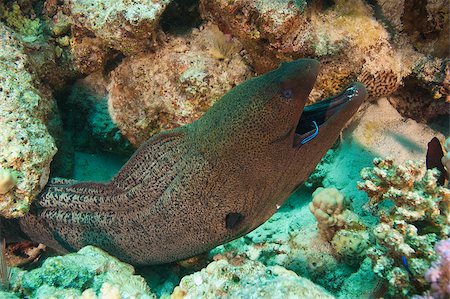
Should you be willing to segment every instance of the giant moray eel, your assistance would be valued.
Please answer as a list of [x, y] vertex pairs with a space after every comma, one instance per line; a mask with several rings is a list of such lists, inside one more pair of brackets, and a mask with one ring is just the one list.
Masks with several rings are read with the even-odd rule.
[[[359, 107], [366, 96], [365, 87], [356, 82], [336, 97], [304, 107], [320, 68], [317, 60], [301, 59], [288, 63], [284, 63], [277, 69], [238, 85], [219, 100], [200, 119], [189, 125], [155, 135], [142, 145], [111, 181], [106, 183], [80, 182], [61, 179], [50, 181], [28, 215], [20, 220], [20, 228], [31, 240], [42, 243], [61, 251], [72, 251], [88, 244], [95, 245], [132, 264], [144, 265], [171, 262], [198, 254], [250, 232], [267, 220], [298, 186], [306, 179], [338, 137], [342, 129]], [[316, 138], [309, 137], [318, 130]]]

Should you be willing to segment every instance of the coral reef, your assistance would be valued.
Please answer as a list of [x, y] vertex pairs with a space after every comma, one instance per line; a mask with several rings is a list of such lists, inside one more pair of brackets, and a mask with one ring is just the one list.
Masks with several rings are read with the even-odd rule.
[[393, 92], [400, 86], [403, 77], [411, 73], [412, 61], [396, 52], [389, 42], [389, 35], [382, 25], [375, 20], [369, 7], [362, 0], [338, 1], [331, 7], [322, 8], [315, 4], [307, 5], [302, 1], [301, 5], [291, 5], [290, 2], [257, 0], [231, 2], [223, 0], [201, 1], [200, 7], [204, 17], [214, 21], [225, 32], [230, 32], [240, 40], [252, 58], [256, 71], [265, 72], [277, 66], [279, 62], [306, 56], [319, 58], [322, 63], [322, 70], [312, 95], [313, 101], [336, 93], [356, 78], [367, 86], [370, 94], [374, 96], [388, 95]]
[[9, 8], [4, 7], [3, 14], [0, 15], [0, 19], [4, 19], [5, 24], [11, 28], [17, 33], [25, 37], [27, 41], [31, 42], [38, 40], [43, 33], [43, 27], [41, 22], [39, 18], [29, 19], [24, 15], [20, 6], [18, 3], [11, 3]]
[[437, 253], [439, 257], [438, 261], [434, 262], [433, 263], [431, 268], [426, 271], [425, 277], [428, 282], [431, 283], [431, 289], [430, 293], [432, 298], [441, 299], [450, 297], [450, 239], [446, 239], [437, 243], [435, 247]]
[[387, 19], [395, 30], [395, 33], [407, 37], [412, 45], [422, 53], [439, 57], [447, 57], [449, 54], [449, 25], [448, 27], [449, 17], [448, 2], [444, 0], [427, 0], [418, 2], [401, 0], [376, 0], [383, 14]]
[[306, 193], [296, 195], [290, 204], [289, 202], [265, 223], [254, 231], [241, 238], [214, 249], [210, 252], [210, 256], [224, 256], [228, 257], [245, 256], [251, 260], [258, 261], [267, 266], [279, 265], [293, 271], [299, 275], [309, 279], [333, 292], [337, 292], [340, 287], [352, 272], [351, 268], [340, 263], [336, 257], [336, 253], [332, 246], [320, 236], [315, 219], [308, 209], [308, 205], [301, 207], [294, 205], [299, 199], [310, 196]]
[[[77, 76], [78, 73], [73, 64], [69, 46], [70, 40], [67, 30], [62, 25], [53, 33], [53, 27], [57, 27], [58, 20], [64, 17], [59, 18], [43, 14], [29, 1], [11, 1], [0, 5], [3, 5], [3, 11], [0, 10], [0, 18], [4, 23], [15, 31], [17, 38], [23, 42], [24, 51], [28, 54], [30, 64], [38, 77], [46, 84], [53, 88], [58, 89], [64, 88], [66, 81]], [[68, 24], [68, 17], [64, 15], [66, 17], [65, 24]], [[60, 24], [65, 22], [58, 22]]]
[[191, 275], [183, 277], [178, 287], [176, 287], [171, 297], [172, 299], [191, 298], [227, 298], [231, 297], [244, 298], [335, 298], [324, 290], [307, 279], [300, 277], [295, 273], [280, 266], [271, 266], [267, 267], [260, 263], [243, 258], [228, 261], [224, 259], [212, 262], [204, 269]]
[[88, 59], [93, 62], [95, 60], [88, 58], [89, 54], [103, 60], [108, 53], [108, 49], [111, 48], [119, 51], [126, 55], [136, 54], [155, 47], [159, 26], [160, 17], [171, 0], [145, 1], [140, 0], [136, 1], [124, 0], [116, 1], [100, 0], [89, 0], [85, 1], [77, 0], [72, 0], [68, 2], [68, 7], [73, 21], [72, 30], [74, 38], [73, 42], [75, 50], [75, 56], [84, 61]]
[[407, 161], [404, 165], [395, 165], [392, 159], [381, 159], [377, 158], [373, 161], [375, 168], [366, 168], [361, 171], [361, 176], [364, 182], [358, 182], [358, 188], [365, 191], [370, 199], [368, 205], [380, 218], [380, 223], [374, 227], [373, 234], [376, 240], [376, 244], [368, 250], [367, 254], [372, 259], [374, 272], [388, 283], [388, 295], [393, 296], [408, 296], [422, 292], [427, 286], [427, 282], [424, 277], [425, 272], [431, 265], [436, 256], [433, 246], [440, 238], [446, 238], [450, 231], [450, 190], [437, 185], [437, 174], [436, 169], [423, 171], [424, 166], [422, 162]]
[[41, 267], [29, 271], [13, 268], [10, 281], [11, 289], [21, 296], [37, 298], [139, 298], [145, 299], [157, 297], [151, 291], [143, 278], [134, 274], [134, 268], [127, 264], [121, 262], [115, 258], [110, 256], [105, 252], [92, 246], [86, 246], [76, 253], [68, 254], [64, 256], [52, 257], [45, 260]]
[[[450, 109], [449, 11], [447, 0], [377, 0], [293, 1], [275, 0], [152, 0], [45, 0], [39, 1], [22, 0], [0, 2], [0, 217], [18, 217], [27, 212], [30, 203], [46, 182], [49, 174], [49, 165], [56, 150], [54, 137], [61, 156], [52, 166], [52, 174], [92, 180], [109, 179], [123, 161], [111, 156], [93, 157], [92, 152], [128, 154], [154, 133], [189, 123], [200, 117], [217, 99], [240, 82], [254, 76], [253, 70], [262, 73], [277, 67], [280, 62], [305, 57], [315, 57], [321, 61], [321, 72], [310, 98], [310, 103], [337, 93], [353, 80], [362, 81], [369, 89], [371, 100], [304, 185], [270, 220], [249, 234], [212, 250], [209, 256], [217, 259], [201, 271], [185, 277], [172, 294], [172, 298], [208, 296], [267, 297], [310, 296], [332, 298], [318, 284], [339, 298], [380, 297], [408, 297], [419, 293], [421, 299], [449, 298], [449, 240], [450, 226], [450, 191], [436, 185], [435, 170], [425, 171], [422, 163], [404, 161], [425, 158], [426, 144], [434, 135], [444, 141], [444, 135], [419, 122], [427, 123], [440, 116], [448, 117]], [[16, 293], [0, 291], [0, 298], [38, 297], [43, 298], [151, 298], [155, 297], [131, 266], [122, 263], [93, 247], [86, 247], [76, 254], [47, 259], [41, 268], [27, 271], [14, 268], [11, 284]], [[147, 280], [150, 285], [161, 284], [158, 296], [170, 294], [184, 272], [177, 266], [160, 266]], [[13, 245], [8, 259], [16, 265], [35, 260], [43, 249], [42, 245], [25, 249], [16, 257], [18, 244]], [[398, 167], [391, 159], [376, 159], [375, 167], [363, 169], [358, 191], [355, 186], [360, 170], [379, 156], [395, 156]], [[450, 139], [446, 139], [442, 161], [450, 177]], [[64, 132], [56, 114], [59, 108], [64, 124]], [[55, 106], [49, 87], [55, 92], [59, 107]], [[205, 20], [213, 22], [201, 24], [198, 9]]]
[[365, 227], [359, 222], [357, 215], [345, 207], [344, 197], [340, 194], [338, 190], [334, 188], [318, 188], [312, 195], [313, 197], [312, 201], [309, 205], [310, 210], [317, 220], [317, 225], [321, 234], [326, 240], [330, 241], [338, 230], [345, 228], [350, 229], [356, 228], [360, 229]]
[[229, 40], [224, 35], [211, 25], [207, 25], [199, 30], [195, 29], [189, 36], [181, 37], [174, 37], [161, 49], [153, 53], [148, 53], [126, 58], [112, 73], [109, 91], [109, 111], [113, 120], [132, 144], [138, 146], [152, 135], [164, 129], [169, 129], [192, 122], [198, 118], [219, 98], [234, 86], [251, 77], [252, 73], [244, 60], [238, 53], [239, 45], [233, 40]]
[[442, 158], [442, 163], [444, 166], [447, 172], [447, 177], [450, 181], [450, 138], [445, 139], [444, 148], [446, 152], [444, 156]]
[[403, 116], [415, 119], [422, 122], [428, 122], [434, 118], [442, 115], [448, 117], [450, 109], [450, 87], [448, 83], [450, 79], [450, 61], [447, 59], [428, 57], [419, 57], [414, 65], [412, 75], [404, 80], [404, 86], [395, 92], [392, 96], [388, 98], [390, 102]]
[[55, 143], [49, 134], [46, 125], [49, 116], [54, 106], [53, 100], [46, 89], [39, 83], [35, 75], [29, 72], [29, 62], [21, 42], [6, 26], [0, 23], [0, 80], [2, 84], [0, 88], [0, 122], [1, 126], [0, 139], [0, 170], [1, 176], [0, 185], [0, 215], [4, 217], [19, 217], [28, 211], [29, 205], [34, 198], [46, 184], [49, 174], [51, 160], [56, 151]]
[[335, 188], [319, 188], [312, 194], [313, 198], [308, 207], [317, 220], [317, 226], [321, 235], [325, 240], [330, 242], [339, 258], [351, 265], [358, 265], [365, 257], [366, 251], [370, 244], [369, 235], [365, 226], [356, 214], [347, 208], [345, 202], [343, 195]]
[[366, 256], [366, 251], [370, 246], [371, 242], [369, 232], [366, 230], [361, 229], [357, 230], [342, 229], [337, 231], [331, 241], [331, 243], [339, 258], [346, 263], [350, 265], [359, 265]]
[[409, 223], [422, 222], [423, 229], [428, 228], [437, 233], [440, 237], [444, 237], [450, 233], [450, 190], [446, 188], [438, 186], [436, 180], [438, 174], [435, 169], [427, 170], [423, 176], [423, 170], [424, 166], [423, 162], [408, 161], [403, 165], [398, 166], [394, 164], [393, 159], [388, 158], [384, 159], [375, 158], [373, 162], [375, 166], [374, 168], [364, 168], [361, 172], [361, 176], [364, 182], [358, 183], [358, 188], [365, 191], [368, 195], [370, 199], [369, 203], [370, 208], [375, 208], [384, 201], [392, 202], [394, 206], [387, 212], [380, 209], [379, 213], [383, 217], [387, 217], [391, 221], [405, 221]]

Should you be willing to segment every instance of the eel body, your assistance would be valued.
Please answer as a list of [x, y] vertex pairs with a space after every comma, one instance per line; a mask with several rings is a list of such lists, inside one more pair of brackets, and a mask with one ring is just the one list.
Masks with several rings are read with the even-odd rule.
[[366, 96], [365, 88], [359, 83], [352, 84], [340, 95], [307, 107], [304, 106], [318, 74], [319, 62], [311, 59], [302, 59], [288, 63], [283, 63], [278, 69], [240, 84], [220, 99], [200, 119], [189, 125], [155, 135], [142, 145], [111, 181], [105, 183], [79, 182], [63, 179], [54, 179], [50, 181], [28, 215], [19, 220], [21, 231], [34, 241], [43, 243], [59, 251], [74, 251], [88, 244], [97, 246], [127, 262], [137, 265], [144, 265], [170, 262], [190, 257], [248, 233], [266, 221], [299, 185], [305, 180], [338, 137], [341, 130], [358, 108]]

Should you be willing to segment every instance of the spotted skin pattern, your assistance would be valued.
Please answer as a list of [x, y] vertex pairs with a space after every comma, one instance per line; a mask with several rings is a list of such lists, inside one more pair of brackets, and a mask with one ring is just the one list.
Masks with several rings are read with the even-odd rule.
[[51, 180], [29, 214], [20, 221], [21, 230], [32, 240], [43, 243], [59, 251], [74, 251], [88, 244], [98, 246], [127, 262], [138, 265], [158, 264], [175, 261], [196, 255], [250, 232], [269, 218], [299, 184], [305, 180], [337, 138], [343, 126], [356, 111], [365, 95], [363, 87], [358, 98], [337, 113], [321, 126], [319, 136], [304, 145], [297, 144], [295, 129], [317, 75], [319, 67], [317, 60], [302, 59], [282, 64], [278, 69], [240, 84], [224, 96], [202, 117], [194, 123], [154, 136], [141, 146], [113, 179], [106, 183], [77, 182], [72, 180], [56, 179]]

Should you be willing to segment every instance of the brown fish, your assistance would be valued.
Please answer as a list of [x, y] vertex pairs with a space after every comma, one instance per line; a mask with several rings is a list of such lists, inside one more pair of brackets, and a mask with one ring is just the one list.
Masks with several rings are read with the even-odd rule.
[[434, 137], [428, 144], [426, 158], [426, 165], [427, 169], [431, 169], [435, 168], [439, 170], [440, 174], [437, 180], [438, 184], [442, 186], [444, 185], [447, 173], [442, 162], [442, 158], [444, 155], [442, 147], [440, 142], [438, 138]]
[[360, 83], [354, 83], [338, 96], [304, 108], [319, 71], [319, 62], [308, 58], [281, 64], [278, 69], [240, 84], [221, 98], [200, 119], [189, 125], [158, 134], [143, 144], [110, 182], [104, 183], [81, 182], [59, 179], [50, 182], [29, 214], [20, 220], [20, 227], [31, 239], [62, 251], [76, 250], [88, 244], [95, 245], [130, 263], [144, 265], [170, 262], [194, 256], [250, 232], [267, 220], [298, 186], [306, 179], [338, 137], [342, 129], [366, 97], [366, 90]]

